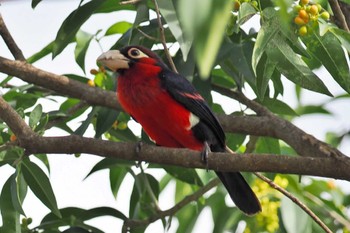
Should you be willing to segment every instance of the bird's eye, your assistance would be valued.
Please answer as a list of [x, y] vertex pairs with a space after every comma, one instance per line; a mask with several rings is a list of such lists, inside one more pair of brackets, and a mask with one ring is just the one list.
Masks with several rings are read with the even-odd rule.
[[128, 51], [128, 55], [132, 58], [137, 58], [148, 57], [148, 56], [138, 49], [137, 48], [133, 48]]

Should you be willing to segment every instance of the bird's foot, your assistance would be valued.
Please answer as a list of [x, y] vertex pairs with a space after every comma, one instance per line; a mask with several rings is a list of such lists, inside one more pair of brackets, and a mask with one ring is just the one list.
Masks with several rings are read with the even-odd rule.
[[[140, 154], [143, 144], [143, 142], [142, 141], [138, 141], [135, 147], [136, 156], [138, 156]], [[139, 167], [141, 165], [141, 161], [136, 161], [136, 167]]]
[[204, 142], [203, 150], [201, 152], [201, 158], [202, 162], [206, 164], [206, 168], [207, 172], [209, 170], [208, 167], [208, 158], [210, 150], [210, 148], [207, 142]]

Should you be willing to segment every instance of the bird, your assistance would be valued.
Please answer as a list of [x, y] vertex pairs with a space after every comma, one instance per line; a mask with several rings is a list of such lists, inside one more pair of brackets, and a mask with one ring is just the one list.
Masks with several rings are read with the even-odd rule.
[[[214, 152], [225, 152], [227, 151], [225, 134], [221, 125], [208, 104], [191, 83], [183, 76], [171, 70], [156, 53], [149, 49], [138, 45], [130, 45], [117, 50], [110, 50], [100, 55], [97, 59], [97, 63], [109, 69], [114, 72], [118, 73], [117, 82], [117, 96], [120, 103], [124, 110], [134, 119], [139, 123], [150, 138], [156, 145], [173, 148], [186, 148], [198, 151], [205, 157], [209, 151]], [[239, 172], [215, 172], [227, 190], [232, 200], [239, 209], [245, 214], [250, 216], [259, 213], [261, 210], [260, 202], [251, 188]]]

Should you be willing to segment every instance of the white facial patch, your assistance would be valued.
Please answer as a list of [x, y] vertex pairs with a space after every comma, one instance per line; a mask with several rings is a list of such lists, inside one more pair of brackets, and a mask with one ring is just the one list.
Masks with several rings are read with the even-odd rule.
[[190, 124], [187, 128], [187, 130], [189, 130], [199, 123], [200, 121], [199, 117], [198, 117], [192, 113], [190, 113], [189, 120]]

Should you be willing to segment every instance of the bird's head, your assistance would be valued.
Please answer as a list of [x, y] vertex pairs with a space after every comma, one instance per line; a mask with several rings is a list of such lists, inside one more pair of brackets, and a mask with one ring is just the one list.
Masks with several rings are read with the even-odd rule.
[[108, 68], [113, 71], [122, 72], [133, 67], [135, 64], [154, 65], [159, 66], [163, 68], [167, 67], [158, 55], [146, 48], [141, 46], [126, 46], [119, 50], [111, 50], [106, 52], [102, 54], [97, 58], [97, 62]]

